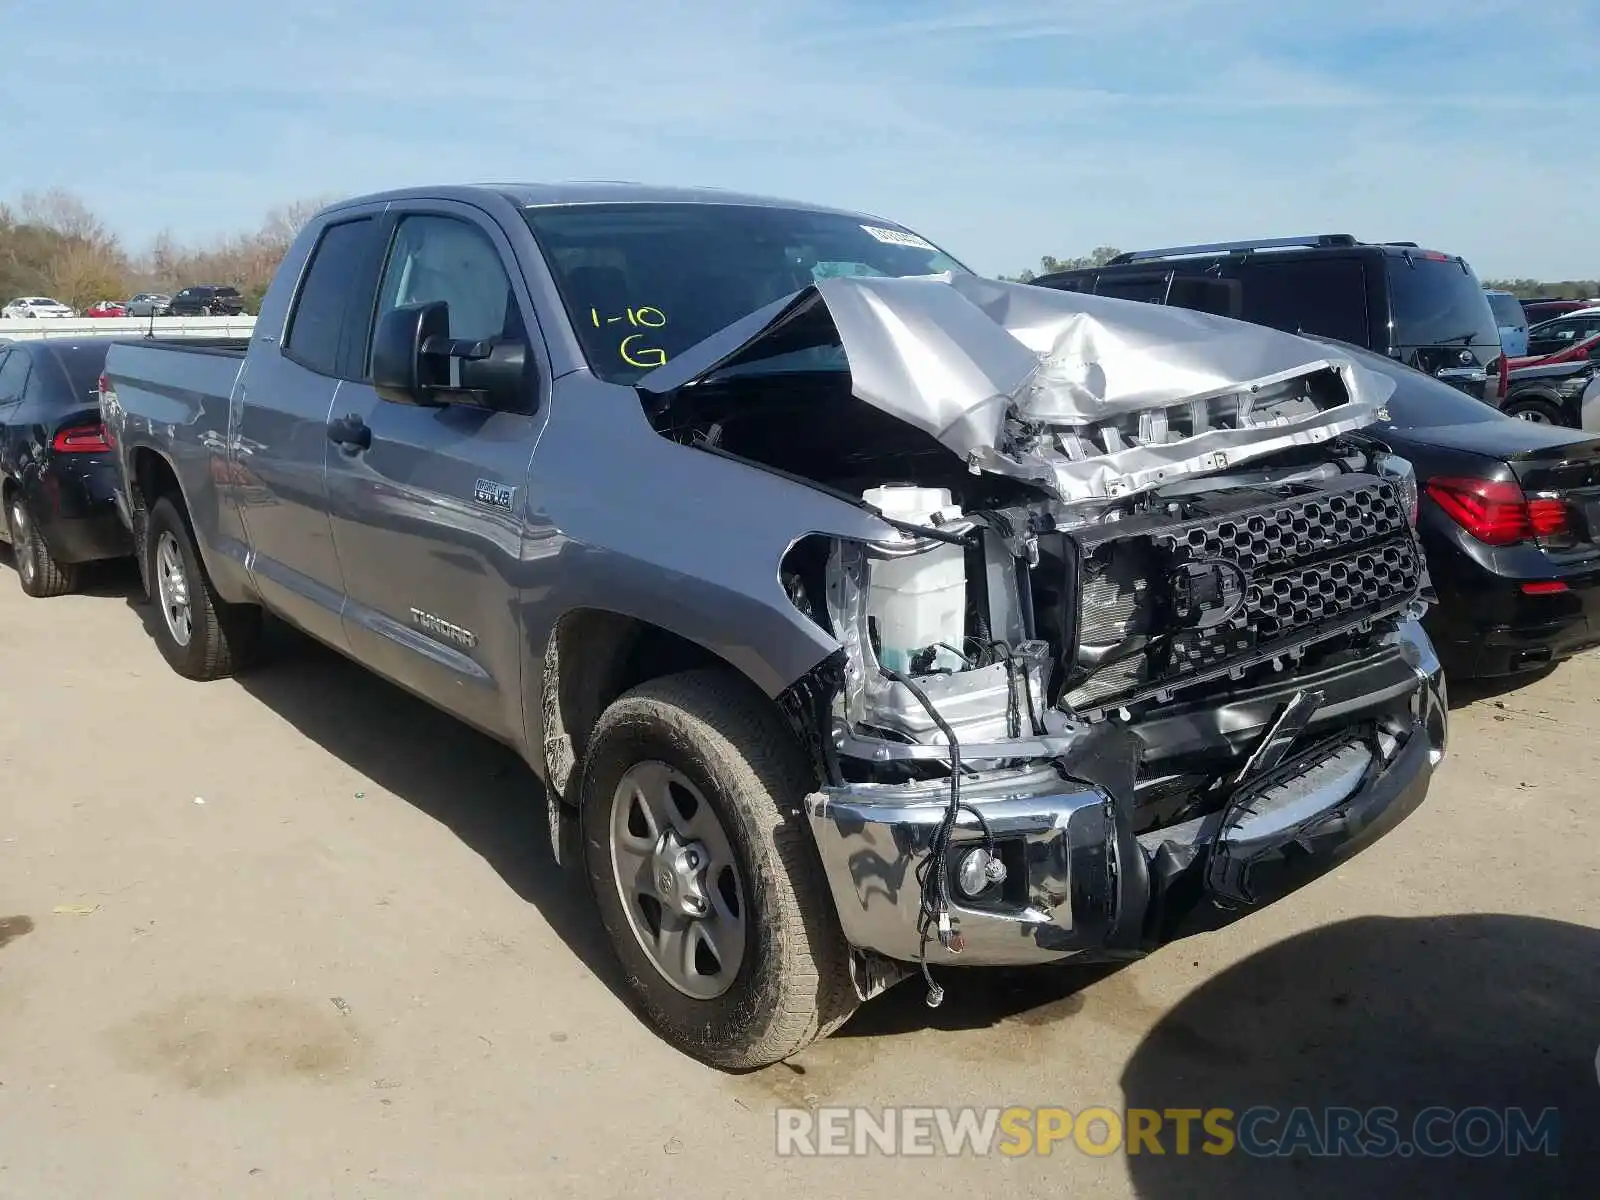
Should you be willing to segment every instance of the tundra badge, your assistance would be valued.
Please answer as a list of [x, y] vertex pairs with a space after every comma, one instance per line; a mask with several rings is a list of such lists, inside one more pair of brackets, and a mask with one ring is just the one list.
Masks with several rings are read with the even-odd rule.
[[509, 511], [513, 510], [513, 504], [516, 488], [487, 479], [479, 478], [474, 484], [473, 499], [475, 503], [496, 507]]
[[434, 615], [412, 607], [410, 613], [414, 624], [424, 631], [454, 643], [466, 649], [470, 649], [476, 646], [478, 640], [476, 635], [468, 630], [445, 621]]

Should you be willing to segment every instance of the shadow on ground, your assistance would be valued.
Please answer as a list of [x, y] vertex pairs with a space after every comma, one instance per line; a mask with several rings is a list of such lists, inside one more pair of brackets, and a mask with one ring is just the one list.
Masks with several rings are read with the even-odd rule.
[[926, 1005], [927, 989], [921, 977], [913, 976], [862, 1007], [834, 1038], [878, 1038], [912, 1034], [925, 1030], [956, 1032], [995, 1028], [1008, 1023], [1044, 1027], [1078, 1013], [1084, 1006], [1083, 993], [1119, 970], [1115, 965], [1053, 967], [968, 969], [935, 968], [936, 980], [946, 996], [937, 1009]]
[[[1160, 1020], [1132, 1055], [1120, 1079], [1127, 1108], [1229, 1108], [1240, 1114], [1259, 1105], [1284, 1115], [1255, 1126], [1263, 1140], [1280, 1137], [1295, 1106], [1396, 1109], [1399, 1139], [1410, 1142], [1414, 1118], [1428, 1107], [1522, 1109], [1535, 1121], [1546, 1108], [1558, 1110], [1558, 1154], [1349, 1157], [1253, 1157], [1238, 1150], [1225, 1156], [1130, 1155], [1130, 1173], [1138, 1195], [1149, 1200], [1186, 1198], [1451, 1196], [1455, 1198], [1600, 1194], [1600, 1062], [1600, 931], [1559, 921], [1494, 914], [1411, 919], [1362, 918], [1318, 929], [1265, 949], [1201, 986]], [[1448, 1138], [1449, 1118], [1426, 1130]], [[1205, 1054], [1195, 1052], [1196, 1031], [1209, 1043]]]
[[[569, 830], [562, 854], [569, 866], [558, 867], [550, 851], [548, 816], [541, 784], [517, 753], [453, 719], [311, 639], [269, 619], [263, 665], [236, 680], [244, 690], [340, 761], [438, 821], [482, 857], [521, 898], [535, 906], [577, 957], [625, 1003], [631, 1003], [577, 867], [575, 831]], [[127, 601], [148, 627], [161, 615], [142, 600], [135, 582]]]
[[1449, 706], [1452, 711], [1479, 701], [1490, 700], [1519, 691], [1548, 677], [1561, 669], [1561, 663], [1511, 675], [1455, 680], [1447, 679], [1449, 691]]
[[[79, 567], [80, 579], [75, 591], [79, 594], [101, 597], [125, 598], [130, 596], [138, 597], [142, 589], [136, 565], [132, 559], [114, 559], [83, 564]], [[0, 542], [0, 564], [15, 573], [16, 563], [13, 548], [8, 544]], [[21, 586], [19, 579], [16, 587]]]

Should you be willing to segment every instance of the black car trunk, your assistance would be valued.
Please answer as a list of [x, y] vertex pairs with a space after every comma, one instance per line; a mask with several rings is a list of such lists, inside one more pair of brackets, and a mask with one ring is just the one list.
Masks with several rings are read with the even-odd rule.
[[[1499, 417], [1486, 413], [1483, 418], [1449, 424], [1408, 425], [1405, 436], [1438, 448], [1454, 450], [1506, 463], [1528, 502], [1555, 501], [1567, 506], [1566, 530], [1560, 536], [1534, 538], [1543, 549], [1557, 553], [1580, 550], [1592, 553], [1592, 543], [1600, 542], [1600, 438], [1585, 438], [1565, 428]], [[1402, 399], [1391, 402], [1399, 417], [1416, 415]]]
[[1554, 538], [1540, 537], [1536, 539], [1543, 548], [1554, 551], [1588, 548], [1600, 540], [1600, 438], [1552, 448], [1526, 450], [1507, 456], [1507, 462], [1530, 501], [1551, 500], [1564, 503], [1568, 510], [1568, 532]]

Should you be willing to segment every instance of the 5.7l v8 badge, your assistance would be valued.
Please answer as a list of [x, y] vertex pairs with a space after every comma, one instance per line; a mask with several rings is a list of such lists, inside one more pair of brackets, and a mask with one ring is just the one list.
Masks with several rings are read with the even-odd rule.
[[508, 511], [512, 511], [517, 488], [491, 480], [480, 478], [475, 481], [473, 499], [475, 503], [499, 508]]

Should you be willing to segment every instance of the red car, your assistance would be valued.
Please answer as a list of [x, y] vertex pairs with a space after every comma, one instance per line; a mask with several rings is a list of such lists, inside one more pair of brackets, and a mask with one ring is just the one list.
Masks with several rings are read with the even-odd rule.
[[1522, 299], [1521, 304], [1530, 325], [1538, 324], [1553, 318], [1594, 306], [1594, 302], [1587, 300], [1562, 300], [1546, 298]]
[[1535, 364], [1550, 365], [1582, 359], [1600, 357], [1600, 333], [1596, 333], [1575, 342], [1563, 349], [1547, 355], [1529, 355], [1506, 359], [1509, 371]]
[[126, 305], [121, 302], [102, 300], [85, 310], [85, 316], [90, 317], [124, 317], [129, 314]]

